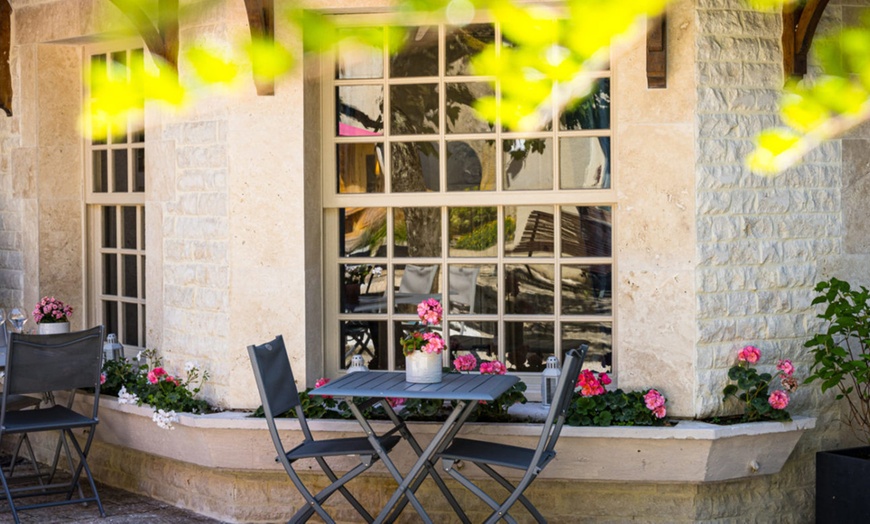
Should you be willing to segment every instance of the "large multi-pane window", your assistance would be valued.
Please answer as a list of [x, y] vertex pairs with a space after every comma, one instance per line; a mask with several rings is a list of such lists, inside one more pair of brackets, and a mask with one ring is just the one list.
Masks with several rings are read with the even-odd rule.
[[[146, 302], [145, 291], [145, 134], [141, 118], [132, 117], [121, 121], [113, 121], [106, 136], [96, 135], [86, 143], [87, 172], [86, 185], [89, 235], [91, 307], [96, 319], [105, 325], [107, 333], [116, 333], [122, 345], [142, 348], [146, 346], [145, 331]], [[144, 56], [141, 47], [89, 53], [86, 66], [92, 84], [106, 79], [134, 81], [141, 80]]]
[[613, 336], [612, 277], [613, 273], [612, 228], [616, 214], [615, 195], [611, 185], [610, 72], [597, 73], [594, 91], [581, 103], [552, 115], [552, 124], [537, 132], [512, 132], [482, 120], [471, 107], [476, 99], [500, 93], [486, 78], [474, 75], [469, 58], [486, 44], [511, 45], [501, 39], [498, 26], [487, 22], [460, 27], [425, 25], [405, 28], [405, 44], [399, 52], [346, 45], [339, 48], [325, 89], [324, 208], [326, 263], [326, 342], [328, 371], [346, 369], [353, 355], [361, 354], [372, 369], [404, 369], [404, 358], [399, 340], [416, 325], [416, 304], [427, 297], [441, 300], [446, 315], [440, 329], [449, 346], [444, 365], [460, 354], [472, 353], [480, 360], [500, 360], [513, 372], [540, 372], [547, 357], [589, 343], [591, 367], [611, 370]]

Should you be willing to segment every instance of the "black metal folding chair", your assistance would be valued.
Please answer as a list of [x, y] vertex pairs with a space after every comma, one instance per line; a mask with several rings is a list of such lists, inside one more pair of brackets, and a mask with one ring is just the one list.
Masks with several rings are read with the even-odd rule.
[[[556, 455], [555, 446], [560, 434], [572, 396], [575, 384], [588, 348], [585, 344], [578, 350], [571, 350], [567, 353], [557, 389], [536, 448], [525, 448], [511, 445], [460, 438], [456, 438], [439, 456], [445, 471], [490, 506], [494, 510], [484, 522], [491, 524], [503, 519], [511, 524], [517, 521], [507, 513], [518, 499], [538, 522], [547, 521], [523, 493], [530, 484]], [[504, 501], [499, 503], [458, 471], [457, 464], [458, 460], [473, 463], [511, 493]], [[523, 478], [514, 486], [491, 466], [498, 466], [525, 471]]]
[[[106, 516], [86, 459], [95, 433], [99, 403], [103, 332], [103, 327], [99, 326], [85, 331], [53, 335], [28, 335], [12, 333], [7, 351], [6, 376], [3, 399], [0, 403], [0, 445], [5, 435], [58, 431], [65, 446], [71, 445], [78, 456], [78, 462], [68, 483], [44, 484], [40, 478], [40, 484], [10, 487], [10, 479], [0, 470], [0, 479], [15, 522], [19, 522], [18, 511], [85, 502], [96, 502], [101, 516]], [[9, 400], [15, 396], [57, 391], [74, 391], [80, 388], [94, 388], [93, 410], [90, 415], [81, 414], [71, 409], [71, 403], [66, 406], [53, 404], [42, 408], [12, 412]], [[26, 505], [15, 505], [15, 498], [65, 494], [65, 499]], [[86, 474], [93, 496], [83, 496], [79, 483], [82, 471]], [[72, 429], [87, 429], [86, 445], [81, 446]], [[81, 497], [71, 499], [77, 488]]]
[[[298, 510], [289, 522], [305, 522], [316, 512], [326, 523], [335, 523], [321, 505], [338, 490], [367, 522], [372, 522], [373, 518], [350, 492], [345, 487], [346, 483], [372, 466], [379, 457], [366, 437], [320, 440], [314, 441], [303, 412], [283, 338], [279, 335], [274, 340], [258, 346], [248, 346], [248, 351], [252, 364], [268, 427], [275, 447], [278, 453], [276, 460], [281, 462], [290, 478], [306, 502], [305, 506]], [[332, 483], [314, 496], [307, 489], [292, 466], [296, 460], [314, 458]], [[304, 441], [288, 451], [284, 447], [276, 426], [275, 417], [294, 409], [304, 436]], [[338, 479], [323, 457], [358, 456], [360, 463]], [[381, 446], [389, 452], [400, 440], [399, 436], [389, 435], [380, 437]]]

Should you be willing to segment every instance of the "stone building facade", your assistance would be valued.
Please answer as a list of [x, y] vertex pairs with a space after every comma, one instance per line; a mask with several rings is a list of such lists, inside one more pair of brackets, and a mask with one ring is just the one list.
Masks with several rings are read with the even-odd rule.
[[[667, 396], [671, 416], [698, 419], [718, 412], [727, 371], [741, 346], [754, 343], [774, 358], [791, 358], [805, 374], [810, 362], [801, 345], [818, 324], [811, 304], [815, 282], [833, 275], [869, 286], [870, 234], [862, 205], [870, 193], [867, 181], [870, 127], [815, 150], [804, 164], [772, 179], [754, 176], [742, 165], [756, 131], [777, 124], [777, 102], [782, 84], [781, 16], [753, 11], [740, 0], [674, 0], [668, 12], [668, 88], [656, 90], [646, 88], [644, 43], [636, 42], [614, 50], [612, 64], [612, 128], [617, 219], [614, 223], [614, 359], [618, 386], [627, 389], [656, 387]], [[283, 333], [300, 383], [311, 384], [325, 372], [322, 136], [320, 63], [312, 57], [276, 85], [275, 96], [257, 96], [252, 82], [231, 95], [217, 91], [180, 110], [146, 105], [144, 232], [148, 346], [159, 348], [169, 368], [181, 368], [189, 359], [202, 363], [212, 375], [204, 394], [223, 408], [250, 409], [259, 404], [245, 346]], [[88, 223], [86, 151], [79, 129], [86, 55], [99, 39], [127, 23], [109, 2], [97, 0], [13, 1], [13, 115], [0, 120], [0, 306], [30, 305], [46, 294], [65, 298], [78, 310], [73, 327], [96, 323]], [[743, 520], [749, 507], [754, 521], [812, 522], [813, 452], [849, 443], [831, 399], [812, 387], [802, 387], [790, 406], [793, 413], [818, 417], [817, 429], [806, 434], [781, 474], [709, 484], [548, 481], [554, 497], [552, 505], [565, 520], [582, 506], [588, 518], [661, 522]], [[207, 35], [231, 42], [250, 34], [243, 1], [203, 2], [198, 17], [180, 20], [180, 54]], [[831, 0], [819, 31], [853, 21], [866, 0]], [[306, 6], [332, 13], [384, 10], [387, 1], [311, 0]], [[291, 28], [277, 24], [276, 39], [298, 50]], [[216, 484], [253, 481], [236, 477]], [[191, 77], [182, 64], [181, 79]], [[262, 482], [282, 483], [274, 476]]]

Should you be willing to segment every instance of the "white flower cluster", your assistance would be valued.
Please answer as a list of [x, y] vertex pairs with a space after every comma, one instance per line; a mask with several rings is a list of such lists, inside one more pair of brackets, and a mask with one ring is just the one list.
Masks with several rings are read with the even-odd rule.
[[139, 400], [138, 396], [134, 393], [130, 393], [127, 391], [125, 386], [122, 386], [118, 393], [118, 404], [129, 404], [133, 405], [138, 404]]
[[197, 363], [192, 361], [188, 361], [187, 363], [186, 361], [184, 368], [186, 373], [188, 373], [188, 374], [192, 371], [198, 369], [198, 365]]
[[158, 409], [160, 410], [156, 410], [152, 416], [152, 420], [162, 429], [175, 429], [172, 425], [173, 422], [178, 422], [179, 418], [175, 411], [171, 411], [167, 412], [162, 409]]

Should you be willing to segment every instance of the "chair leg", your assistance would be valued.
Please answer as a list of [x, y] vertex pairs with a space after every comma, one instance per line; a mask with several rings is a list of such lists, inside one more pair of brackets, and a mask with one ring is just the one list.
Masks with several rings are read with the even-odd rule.
[[[339, 486], [338, 490], [342, 495], [368, 523], [372, 522], [373, 518], [370, 514], [352, 494], [347, 489], [342, 482]], [[317, 457], [317, 461], [326, 475], [332, 483], [338, 482], [338, 478], [322, 457]], [[361, 472], [371, 466], [371, 460], [368, 465], [363, 464], [365, 467]]]
[[88, 427], [88, 438], [84, 447], [80, 446], [72, 430], [68, 429], [64, 430], [64, 434], [71, 440], [73, 446], [79, 456], [79, 463], [74, 473], [71, 486], [67, 498], [69, 500], [77, 486], [81, 494], [81, 488], [79, 485], [79, 479], [83, 468], [93, 494], [93, 498], [97, 505], [101, 517], [105, 517], [106, 515], [95, 484], [92, 473], [87, 462], [87, 454], [92, 443], [95, 430], [95, 425]]
[[[483, 463], [475, 463], [479, 468], [488, 474], [488, 475], [505, 488], [508, 492], [513, 493], [517, 492], [518, 488], [510, 483], [510, 482], [488, 465]], [[520, 490], [517, 498], [526, 508], [529, 512], [536, 520], [538, 522], [546, 522], [546, 520], [533, 504], [524, 496], [523, 491], [525, 490]], [[535, 477], [534, 476], [529, 479], [528, 483], [530, 483]]]
[[[372, 522], [373, 518], [361, 505], [356, 498], [349, 493], [343, 485], [369, 468], [371, 464], [360, 463], [341, 477], [334, 480], [330, 478], [333, 482], [315, 495], [310, 494], [296, 474], [294, 469], [290, 477], [308, 503], [306, 507], [300, 508], [295, 515], [291, 518], [290, 522], [306, 522], [315, 511], [327, 522], [333, 522], [321, 505], [336, 491], [341, 491], [350, 497], [349, 501], [367, 522]], [[332, 477], [336, 477], [333, 472]]]

